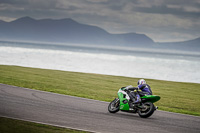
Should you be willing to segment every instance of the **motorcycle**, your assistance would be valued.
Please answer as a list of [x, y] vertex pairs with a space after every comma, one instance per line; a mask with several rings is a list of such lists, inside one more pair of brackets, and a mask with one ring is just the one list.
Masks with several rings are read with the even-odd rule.
[[125, 90], [123, 87], [119, 89], [118, 94], [118, 98], [115, 98], [108, 106], [108, 111], [111, 113], [115, 113], [119, 111], [119, 110], [132, 113], [138, 113], [141, 118], [147, 118], [151, 116], [158, 107], [155, 107], [153, 103], [158, 102], [156, 101], [160, 100], [160, 96], [154, 95], [148, 95], [144, 92], [140, 91], [137, 89], [133, 90], [136, 92], [140, 95], [141, 100], [140, 105], [136, 104], [132, 104], [134, 103], [130, 101], [129, 93], [134, 93], [133, 91]]

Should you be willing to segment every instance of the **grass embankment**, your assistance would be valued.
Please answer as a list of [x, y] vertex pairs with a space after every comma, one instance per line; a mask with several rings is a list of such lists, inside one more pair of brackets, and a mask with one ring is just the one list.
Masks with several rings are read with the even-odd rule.
[[[21, 67], [15, 66], [8, 66], [0, 65], [0, 83], [12, 85], [34, 89], [46, 91], [63, 94], [93, 99], [104, 101], [110, 101], [117, 97], [117, 92], [120, 87], [132, 84], [135, 87], [139, 78], [134, 78], [115, 76], [102, 75], [98, 74], [93, 74], [72, 72], [52, 70], [41, 69]], [[169, 111], [200, 116], [200, 102], [199, 98], [200, 94], [200, 84], [192, 83], [186, 83], [165, 81], [146, 79], [147, 83], [152, 87], [153, 94], [161, 96], [161, 100], [155, 103], [159, 108], [161, 110]]]
[[15, 120], [13, 119], [0, 117], [0, 133], [89, 133], [87, 132], [81, 131], [69, 129], [57, 127], [41, 124], [40, 124], [29, 122], [19, 120]]

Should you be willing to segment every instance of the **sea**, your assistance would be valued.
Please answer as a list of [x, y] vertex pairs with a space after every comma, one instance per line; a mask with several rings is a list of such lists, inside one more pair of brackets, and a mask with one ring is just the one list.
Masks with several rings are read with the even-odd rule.
[[95, 45], [73, 44], [52, 43], [28, 42], [14, 42], [0, 41], [0, 65], [12, 65], [28, 67], [50, 69], [68, 71], [100, 74], [120, 76], [149, 79], [154, 79], [172, 81], [181, 82], [200, 83], [200, 52], [196, 52], [184, 51], [173, 50], [146, 48], [137, 48], [118, 46], [103, 46]]

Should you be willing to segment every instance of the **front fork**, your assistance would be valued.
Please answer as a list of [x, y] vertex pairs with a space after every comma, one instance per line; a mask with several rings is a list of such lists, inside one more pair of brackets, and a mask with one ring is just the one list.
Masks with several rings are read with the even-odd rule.
[[120, 102], [119, 98], [116, 98], [115, 101], [115, 107], [120, 106], [117, 104], [120, 104]]

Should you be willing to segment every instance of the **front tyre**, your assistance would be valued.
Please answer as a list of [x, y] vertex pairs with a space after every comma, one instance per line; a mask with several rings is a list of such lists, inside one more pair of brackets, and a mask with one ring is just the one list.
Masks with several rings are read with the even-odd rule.
[[108, 111], [111, 113], [115, 113], [119, 111], [120, 106], [120, 102], [119, 98], [114, 99], [111, 103], [110, 103], [108, 107]]
[[155, 111], [155, 107], [153, 103], [149, 102], [142, 103], [144, 104], [144, 109], [142, 109], [138, 110], [138, 113], [141, 118], [147, 118], [151, 116], [154, 112]]

